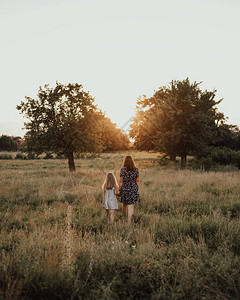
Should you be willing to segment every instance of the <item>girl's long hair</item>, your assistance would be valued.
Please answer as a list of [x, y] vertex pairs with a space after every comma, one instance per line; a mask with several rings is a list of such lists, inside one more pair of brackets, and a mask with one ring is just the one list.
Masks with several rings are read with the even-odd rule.
[[136, 168], [136, 166], [132, 157], [131, 156], [127, 156], [124, 158], [123, 167], [126, 167], [128, 171], [134, 171]]
[[118, 189], [118, 186], [117, 181], [115, 176], [112, 172], [108, 172], [110, 173], [107, 173], [105, 180], [102, 186], [102, 189], [112, 189], [114, 187], [116, 189]]

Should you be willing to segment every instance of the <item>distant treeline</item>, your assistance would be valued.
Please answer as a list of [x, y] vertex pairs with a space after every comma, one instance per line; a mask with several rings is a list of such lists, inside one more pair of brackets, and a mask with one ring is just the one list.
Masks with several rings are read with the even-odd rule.
[[[105, 123], [101, 128], [103, 133], [101, 139], [101, 145], [98, 149], [97, 153], [106, 152], [110, 152], [126, 150], [130, 149], [130, 143], [127, 135], [123, 133], [121, 129], [116, 128], [114, 124], [109, 120], [111, 119], [106, 118]], [[25, 139], [21, 138], [22, 137], [14, 136], [2, 135], [0, 138], [0, 151], [5, 152], [25, 152], [29, 153], [26, 155], [19, 153], [16, 156], [17, 159], [32, 159], [38, 157], [33, 152], [29, 151], [26, 145]], [[56, 153], [55, 157], [50, 152], [46, 151], [45, 154], [47, 159], [52, 158], [64, 158], [67, 156]], [[88, 154], [82, 153], [77, 154], [76, 157], [80, 157], [83, 158], [92, 156], [91, 151], [88, 151]]]
[[18, 137], [13, 136], [3, 135], [0, 138], [0, 151], [10, 151], [12, 152], [19, 151], [23, 142], [23, 140], [22, 138], [17, 136]]

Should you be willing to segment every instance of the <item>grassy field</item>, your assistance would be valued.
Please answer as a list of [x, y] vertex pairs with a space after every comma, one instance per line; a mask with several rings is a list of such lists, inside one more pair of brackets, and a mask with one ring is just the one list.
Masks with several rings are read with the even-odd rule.
[[106, 173], [112, 170], [119, 179], [119, 173], [125, 153], [106, 154], [90, 159], [76, 159], [77, 172], [68, 173], [67, 160], [0, 160], [0, 256], [0, 299], [240, 299], [240, 172], [205, 172], [178, 169], [174, 166], [164, 167], [158, 164], [156, 154], [140, 153], [132, 152], [140, 171], [140, 189], [141, 203], [135, 206], [135, 214], [130, 227], [119, 210], [116, 215], [116, 222], [112, 225], [108, 223], [105, 211], [101, 208], [102, 194], [101, 187]]

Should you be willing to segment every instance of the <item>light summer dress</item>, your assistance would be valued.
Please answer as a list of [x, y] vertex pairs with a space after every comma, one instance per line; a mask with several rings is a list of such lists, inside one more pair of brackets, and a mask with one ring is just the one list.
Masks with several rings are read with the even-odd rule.
[[111, 188], [113, 189], [105, 189], [105, 193], [104, 204], [105, 209], [118, 209], [118, 205], [117, 200], [115, 193], [115, 188]]

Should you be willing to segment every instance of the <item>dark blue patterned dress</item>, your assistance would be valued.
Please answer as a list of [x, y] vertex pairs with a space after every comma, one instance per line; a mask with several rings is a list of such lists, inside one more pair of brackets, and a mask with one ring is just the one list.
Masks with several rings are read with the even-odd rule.
[[123, 179], [123, 182], [120, 193], [120, 202], [127, 205], [134, 204], [140, 201], [140, 198], [138, 188], [136, 181], [136, 180], [139, 176], [139, 172], [137, 167], [134, 171], [128, 171], [126, 167], [123, 167], [120, 172], [120, 177], [124, 178]]

